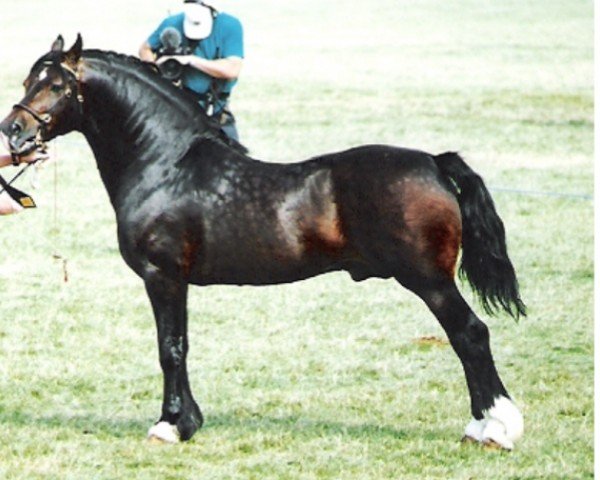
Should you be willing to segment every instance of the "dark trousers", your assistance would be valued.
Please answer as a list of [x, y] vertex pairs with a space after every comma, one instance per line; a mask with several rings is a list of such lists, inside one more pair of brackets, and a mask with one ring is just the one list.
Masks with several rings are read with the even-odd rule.
[[237, 130], [235, 118], [233, 114], [226, 108], [220, 112], [212, 116], [218, 121], [223, 131], [228, 137], [233, 139], [239, 142], [239, 135]]

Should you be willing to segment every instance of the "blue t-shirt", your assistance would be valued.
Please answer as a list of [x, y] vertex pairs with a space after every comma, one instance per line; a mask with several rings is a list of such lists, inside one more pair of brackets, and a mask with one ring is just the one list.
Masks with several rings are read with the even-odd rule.
[[[174, 27], [180, 32], [183, 46], [189, 46], [197, 42], [192, 54], [211, 60], [234, 56], [243, 58], [244, 54], [243, 43], [243, 32], [241, 22], [236, 18], [226, 13], [218, 13], [214, 19], [211, 34], [206, 38], [199, 41], [191, 40], [185, 37], [183, 28], [184, 14], [180, 13], [166, 18], [148, 39], [148, 43], [154, 52], [158, 51], [162, 46], [160, 35], [167, 27]], [[182, 75], [182, 82], [185, 87], [201, 94], [209, 92], [211, 88], [212, 77], [192, 67], [186, 66]], [[219, 80], [218, 93], [230, 93], [238, 80]]]

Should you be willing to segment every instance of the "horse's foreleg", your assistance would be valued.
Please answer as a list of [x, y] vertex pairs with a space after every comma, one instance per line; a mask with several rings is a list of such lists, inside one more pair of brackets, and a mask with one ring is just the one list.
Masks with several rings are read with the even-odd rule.
[[187, 373], [186, 360], [188, 349], [187, 326], [187, 282], [170, 279], [158, 270], [145, 277], [145, 286], [152, 305], [157, 327], [159, 355], [164, 378], [164, 387], [162, 413], [159, 422], [148, 431], [148, 438], [174, 443], [180, 440], [188, 440], [202, 424], [203, 418], [200, 410], [193, 398], [190, 388]]
[[459, 293], [454, 283], [448, 280], [434, 287], [418, 288], [414, 289], [425, 302], [435, 315], [448, 335], [449, 341], [462, 362], [471, 399], [471, 409], [473, 418], [466, 428], [465, 437], [487, 444], [496, 444], [506, 449], [512, 449], [515, 441], [519, 439], [523, 432], [523, 417], [510, 398], [497, 372], [490, 348], [488, 327], [475, 315]]

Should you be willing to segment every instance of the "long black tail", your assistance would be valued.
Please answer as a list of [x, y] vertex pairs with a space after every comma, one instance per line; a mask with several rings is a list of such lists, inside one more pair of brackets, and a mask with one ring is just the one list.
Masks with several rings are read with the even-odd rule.
[[435, 162], [442, 173], [450, 179], [455, 189], [461, 212], [463, 226], [462, 249], [462, 257], [459, 274], [462, 278], [466, 278], [473, 289], [479, 294], [484, 310], [489, 314], [493, 314], [501, 308], [517, 320], [521, 315], [526, 316], [526, 308], [520, 297], [518, 283], [514, 269], [507, 252], [504, 225], [496, 211], [492, 198], [481, 177], [472, 170], [457, 153], [449, 152], [434, 157]]

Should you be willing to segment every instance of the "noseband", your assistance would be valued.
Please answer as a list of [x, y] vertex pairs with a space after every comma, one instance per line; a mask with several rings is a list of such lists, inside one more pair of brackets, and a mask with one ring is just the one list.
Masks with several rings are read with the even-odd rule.
[[24, 111], [30, 114], [38, 123], [43, 124], [48, 124], [52, 121], [52, 116], [48, 113], [41, 113], [30, 107], [21, 103], [16, 103], [18, 104], [13, 105], [13, 109], [19, 109]]

